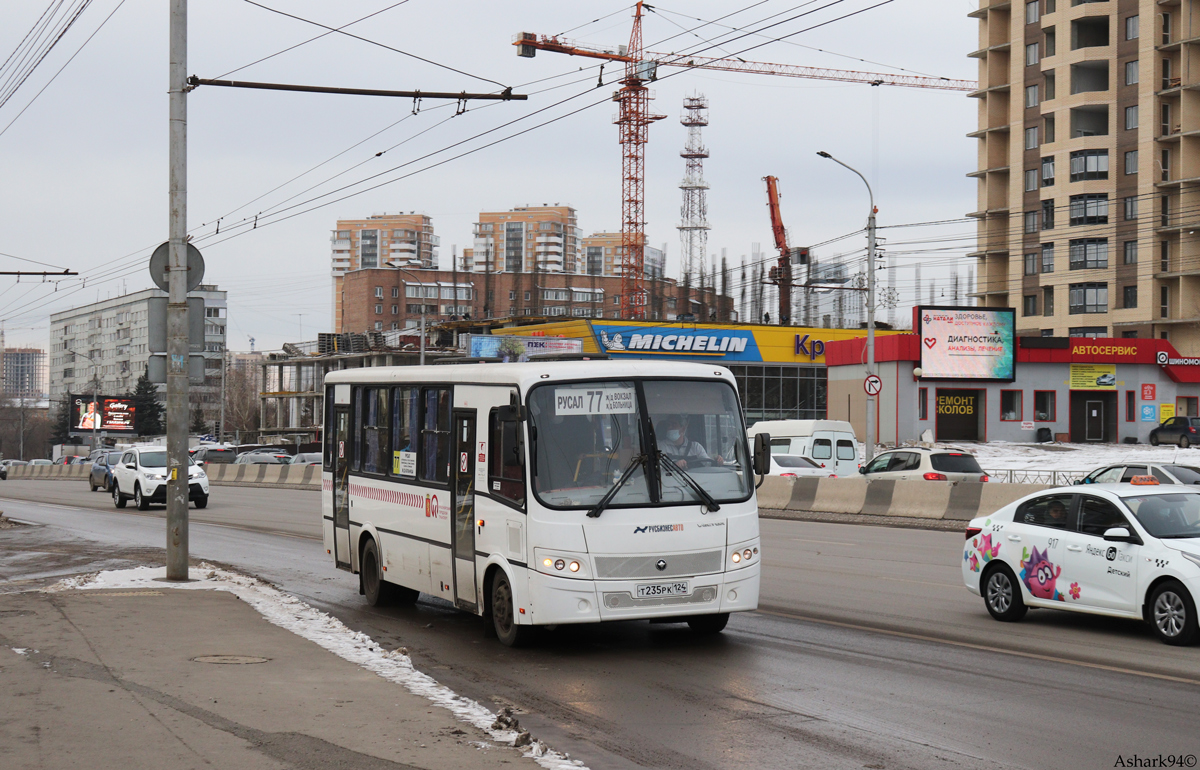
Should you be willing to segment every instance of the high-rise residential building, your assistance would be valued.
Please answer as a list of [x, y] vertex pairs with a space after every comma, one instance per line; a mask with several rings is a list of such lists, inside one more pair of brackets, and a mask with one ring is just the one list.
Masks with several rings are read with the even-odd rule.
[[1028, 2], [981, 0], [979, 9], [968, 14], [979, 19], [979, 48], [969, 55], [979, 60], [978, 125], [978, 194], [977, 218], [980, 305], [1017, 308], [1017, 332], [1024, 335], [1167, 338], [1181, 351], [1200, 351], [1200, 242], [1193, 235], [1200, 192], [1200, 76], [1192, 73], [1191, 58], [1200, 55], [1200, 18], [1192, 20], [1200, 0], [1035, 0]]
[[0, 371], [2, 375], [0, 382], [0, 397], [14, 399], [26, 399], [43, 400], [46, 396], [46, 354], [44, 350], [33, 348], [0, 348]]
[[[146, 369], [150, 354], [148, 350], [148, 300], [153, 297], [166, 297], [167, 293], [157, 289], [147, 289], [53, 314], [50, 320], [50, 338], [49, 393], [52, 410], [64, 394], [89, 393], [94, 388], [102, 395], [119, 395], [132, 392], [138, 379]], [[203, 297], [205, 302], [205, 380], [203, 385], [189, 385], [189, 397], [192, 405], [199, 405], [208, 421], [219, 419], [222, 365], [226, 341], [227, 293], [212, 285], [201, 284], [191, 295]]]
[[[617, 276], [622, 275], [622, 264], [623, 250], [621, 233], [601, 232], [583, 238], [581, 249], [584, 265], [583, 272], [594, 275]], [[665, 265], [665, 250], [645, 245], [644, 250], [644, 273], [646, 277], [662, 278]]]
[[414, 265], [427, 269], [437, 269], [440, 240], [434, 233], [432, 222], [428, 215], [411, 213], [376, 213], [364, 219], [338, 220], [337, 227], [331, 234], [331, 273], [333, 277], [333, 328], [340, 328], [342, 309], [342, 277], [347, 271], [386, 267], [390, 264]]
[[474, 242], [472, 251], [474, 272], [500, 272], [523, 273], [547, 272], [586, 273], [580, 250], [581, 229], [577, 226], [576, 210], [569, 206], [521, 206], [505, 212], [481, 212], [474, 228]]

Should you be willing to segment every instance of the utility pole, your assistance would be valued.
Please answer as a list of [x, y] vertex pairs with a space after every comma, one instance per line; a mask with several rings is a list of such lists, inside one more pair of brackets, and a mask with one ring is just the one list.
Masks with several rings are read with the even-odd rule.
[[169, 79], [169, 164], [168, 345], [166, 414], [168, 470], [167, 497], [167, 551], [166, 578], [170, 581], [188, 580], [189, 545], [188, 536], [188, 491], [189, 481], [187, 448], [188, 418], [189, 364], [190, 349], [188, 328], [186, 227], [187, 219], [187, 128], [187, 0], [170, 0]]

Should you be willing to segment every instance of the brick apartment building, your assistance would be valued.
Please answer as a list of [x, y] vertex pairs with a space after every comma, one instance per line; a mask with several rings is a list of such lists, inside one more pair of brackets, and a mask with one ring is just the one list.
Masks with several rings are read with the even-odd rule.
[[[619, 277], [548, 272], [534, 273], [513, 272], [479, 273], [439, 270], [382, 269], [360, 269], [345, 273], [342, 279], [342, 314], [338, 332], [386, 331], [419, 325], [423, 309], [428, 324], [467, 317], [474, 319], [514, 317], [619, 318], [621, 282]], [[673, 320], [685, 314], [683, 289], [670, 279], [646, 280], [646, 289], [650, 298], [650, 319]], [[707, 289], [703, 293], [692, 287], [689, 312], [697, 318], [727, 321], [735, 319], [733, 300], [723, 296], [717, 304], [715, 291]]]

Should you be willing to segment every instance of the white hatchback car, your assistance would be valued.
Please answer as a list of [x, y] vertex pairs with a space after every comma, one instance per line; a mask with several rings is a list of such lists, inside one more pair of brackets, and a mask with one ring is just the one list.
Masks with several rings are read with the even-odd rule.
[[770, 475], [774, 476], [789, 477], [837, 478], [837, 474], [810, 459], [799, 455], [777, 454], [770, 455], [771, 462]]
[[983, 597], [989, 613], [999, 621], [1019, 621], [1030, 607], [1054, 608], [1146, 620], [1163, 643], [1185, 646], [1198, 640], [1196, 597], [1200, 595], [1200, 490], [1158, 484], [1154, 477], [1142, 476], [1133, 483], [1099, 484], [1044, 490], [968, 523], [962, 566], [966, 588]]
[[[112, 493], [114, 505], [118, 508], [124, 508], [128, 499], [133, 499], [138, 510], [147, 510], [151, 504], [165, 504], [167, 488], [167, 456], [165, 447], [137, 447], [126, 450], [113, 468], [113, 478]], [[209, 490], [209, 481], [205, 471], [188, 456], [189, 498], [197, 508], [205, 508], [208, 502]]]

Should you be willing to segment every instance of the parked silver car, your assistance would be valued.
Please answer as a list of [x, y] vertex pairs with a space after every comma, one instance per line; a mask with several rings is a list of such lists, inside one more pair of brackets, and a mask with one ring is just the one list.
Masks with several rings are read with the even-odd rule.
[[974, 482], [988, 482], [988, 477], [971, 454], [961, 450], [920, 447], [904, 447], [882, 452], [859, 471], [868, 479], [949, 481]]

